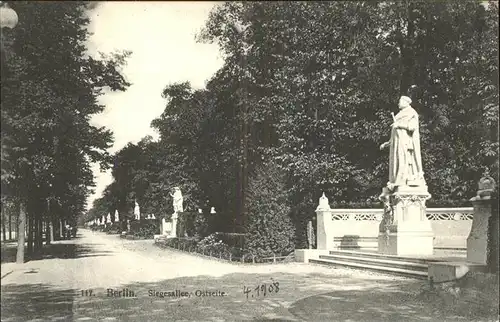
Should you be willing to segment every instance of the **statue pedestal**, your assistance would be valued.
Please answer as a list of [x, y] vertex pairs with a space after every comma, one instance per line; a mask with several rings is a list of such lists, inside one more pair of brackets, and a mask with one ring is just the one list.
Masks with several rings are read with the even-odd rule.
[[178, 213], [176, 212], [175, 211], [173, 215], [172, 213], [172, 226], [171, 233], [171, 237], [178, 237], [177, 234], [177, 225]]
[[378, 248], [379, 253], [394, 255], [432, 255], [434, 234], [430, 223], [426, 216], [426, 208], [425, 203], [430, 197], [426, 186], [398, 186], [392, 192], [385, 188], [379, 198], [384, 204], [384, 217], [379, 227]]
[[496, 273], [498, 272], [498, 201], [494, 195], [494, 183], [493, 179], [489, 177], [485, 177], [480, 180], [477, 196], [471, 199], [474, 209], [474, 214], [473, 221], [470, 233], [467, 239], [467, 261], [473, 263], [487, 265], [490, 271]]
[[161, 227], [161, 235], [166, 236], [170, 236], [172, 231], [172, 222], [164, 220], [166, 219], [164, 218], [162, 218]]

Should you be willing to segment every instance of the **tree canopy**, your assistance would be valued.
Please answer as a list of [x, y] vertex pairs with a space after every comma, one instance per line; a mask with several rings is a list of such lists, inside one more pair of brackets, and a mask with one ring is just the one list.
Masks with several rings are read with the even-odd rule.
[[[131, 53], [126, 51], [115, 53], [109, 56], [93, 57], [87, 53], [86, 42], [90, 35], [87, 29], [89, 22], [87, 15], [90, 6], [88, 2], [45, 3], [41, 2], [19, 1], [11, 5], [20, 18], [19, 24], [11, 31], [4, 30], [6, 45], [2, 49], [1, 99], [2, 129], [2, 196], [26, 205], [29, 217], [49, 222], [56, 218], [63, 218], [76, 224], [76, 219], [85, 212], [87, 199], [94, 185], [94, 178], [90, 167], [93, 162], [98, 162], [103, 170], [109, 167], [111, 157], [107, 149], [112, 145], [113, 137], [109, 129], [94, 126], [90, 122], [91, 116], [104, 110], [104, 106], [98, 104], [98, 97], [104, 94], [105, 90], [124, 91], [130, 85], [121, 73], [120, 67]], [[50, 211], [45, 201], [49, 199]]]
[[[165, 111], [151, 123], [161, 135], [157, 142], [145, 141], [121, 151], [116, 156], [125, 158], [121, 165], [133, 164], [134, 171], [114, 174], [115, 183], [132, 182], [128, 187], [150, 212], [171, 213], [168, 188], [179, 186], [184, 193], [187, 206], [191, 210], [211, 204], [234, 219], [227, 226], [244, 224], [246, 216], [259, 216], [253, 210], [279, 209], [283, 205], [295, 222], [299, 239], [305, 240], [305, 223], [311, 215], [323, 190], [333, 203], [374, 201], [387, 181], [388, 157], [378, 146], [390, 136], [391, 112], [396, 112], [399, 95], [409, 95], [420, 117], [423, 162], [425, 177], [434, 200], [462, 200], [474, 195], [477, 181], [485, 172], [498, 179], [498, 2], [491, 1], [487, 6], [478, 1], [456, 2], [424, 2], [408, 1], [386, 2], [325, 2], [224, 2], [213, 9], [198, 40], [218, 44], [225, 58], [224, 66], [209, 80], [205, 89], [196, 90], [187, 82], [166, 85], [163, 94], [166, 100]], [[248, 195], [250, 183], [258, 179], [258, 187], [266, 187], [266, 162], [274, 163], [268, 184], [281, 187], [287, 195], [277, 204], [263, 205], [255, 198], [247, 199], [248, 207], [242, 207], [238, 202]], [[251, 192], [274, 203], [272, 188], [267, 195]], [[275, 183], [278, 169], [284, 177], [284, 183]], [[137, 153], [125, 154], [126, 149], [136, 149]]]

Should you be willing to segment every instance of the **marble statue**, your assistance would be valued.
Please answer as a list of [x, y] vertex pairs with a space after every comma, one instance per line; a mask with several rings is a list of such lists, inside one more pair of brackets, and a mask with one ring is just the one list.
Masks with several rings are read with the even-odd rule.
[[389, 141], [381, 144], [380, 149], [390, 148], [389, 171], [389, 180], [386, 186], [391, 190], [398, 186], [426, 186], [422, 166], [420, 144], [418, 114], [411, 106], [411, 99], [406, 96], [401, 96], [399, 103], [399, 112], [393, 118], [391, 137]]
[[119, 214], [117, 210], [115, 210], [115, 215], [114, 213], [115, 218], [115, 222], [119, 222], [120, 221], [119, 218]]
[[140, 209], [138, 204], [136, 200], [135, 203], [134, 211], [135, 219], [139, 220], [140, 218]]
[[183, 197], [181, 191], [179, 187], [174, 187], [174, 193], [169, 195], [173, 197], [173, 203], [174, 213], [184, 212], [183, 211]]
[[478, 190], [476, 198], [490, 198], [492, 194], [493, 194], [496, 187], [496, 185], [495, 181], [491, 176], [487, 175], [486, 175], [480, 179], [478, 185]]

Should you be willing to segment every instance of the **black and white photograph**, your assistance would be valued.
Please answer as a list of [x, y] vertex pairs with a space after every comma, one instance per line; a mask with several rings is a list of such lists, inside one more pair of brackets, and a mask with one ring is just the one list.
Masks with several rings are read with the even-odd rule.
[[407, 322], [499, 321], [499, 1], [397, 0], [381, 1], [0, 1], [1, 53], [1, 321], [164, 321]]

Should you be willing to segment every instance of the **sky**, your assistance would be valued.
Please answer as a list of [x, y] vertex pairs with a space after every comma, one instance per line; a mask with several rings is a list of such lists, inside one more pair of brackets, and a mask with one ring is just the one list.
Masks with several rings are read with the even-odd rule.
[[[207, 82], [224, 63], [217, 45], [196, 43], [195, 36], [204, 25], [210, 11], [217, 2], [112, 2], [100, 2], [89, 15], [91, 20], [89, 30], [93, 34], [87, 43], [89, 54], [95, 56], [98, 52], [109, 53], [119, 50], [129, 50], [133, 52], [122, 72], [131, 85], [126, 92], [108, 92], [100, 98], [100, 103], [105, 105], [105, 111], [93, 117], [92, 124], [96, 126], [105, 126], [114, 132], [114, 145], [109, 151], [113, 153], [119, 150], [129, 142], [135, 143], [148, 134], [158, 139], [157, 133], [150, 127], [151, 121], [163, 112], [166, 102], [161, 96], [162, 90], [170, 83], [190, 81], [194, 88], [203, 88]], [[93, 168], [96, 179], [95, 194], [88, 199], [88, 208], [92, 207], [92, 201], [101, 196], [105, 187], [112, 182], [110, 171], [102, 174], [96, 164]]]

